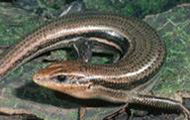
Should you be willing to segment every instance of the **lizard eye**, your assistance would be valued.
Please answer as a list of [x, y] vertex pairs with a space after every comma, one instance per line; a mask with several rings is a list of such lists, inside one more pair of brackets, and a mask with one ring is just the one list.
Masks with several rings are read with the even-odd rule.
[[63, 82], [68, 78], [64, 75], [59, 75], [58, 74], [57, 79], [59, 82]]

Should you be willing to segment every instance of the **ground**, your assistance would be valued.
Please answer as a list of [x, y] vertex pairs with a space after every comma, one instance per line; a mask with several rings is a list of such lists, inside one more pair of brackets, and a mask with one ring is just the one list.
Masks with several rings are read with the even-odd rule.
[[[161, 38], [164, 42], [167, 50], [167, 55], [166, 60], [163, 66], [159, 75], [159, 81], [153, 89], [153, 93], [158, 96], [159, 96], [181, 100], [182, 99], [175, 94], [178, 93], [183, 95], [186, 93], [188, 97], [188, 91], [190, 91], [190, 76], [189, 72], [190, 68], [190, 44], [190, 4], [183, 4], [170, 9], [164, 12], [152, 15], [147, 15], [143, 20], [152, 26], [158, 33]], [[0, 107], [0, 111], [5, 111], [10, 112], [10, 110], [23, 111], [27, 114], [32, 114], [39, 118], [49, 120], [53, 119], [60, 120], [76, 120], [77, 116], [77, 107], [80, 105], [78, 101], [79, 100], [71, 99], [68, 97], [62, 98], [50, 90], [45, 89], [38, 86], [32, 82], [32, 75], [39, 69], [47, 65], [48, 64], [41, 64], [39, 60], [34, 60], [22, 66], [18, 69], [10, 74], [5, 81], [0, 84]], [[33, 31], [39, 26], [48, 20], [42, 16], [38, 16], [35, 14], [28, 14], [28, 12], [22, 9], [17, 8], [8, 3], [0, 3], [0, 46], [10, 46], [15, 44], [19, 41], [26, 35]], [[102, 119], [106, 115], [118, 109], [118, 107], [109, 106], [111, 107], [101, 107], [89, 108], [85, 116], [85, 120], [93, 120]], [[150, 119], [156, 120], [160, 118], [172, 118], [177, 116], [174, 114], [169, 115], [157, 114], [151, 114], [144, 117], [134, 117], [133, 120]], [[68, 55], [64, 52], [57, 52], [52, 54], [52, 56], [57, 56], [59, 54]], [[2, 50], [3, 52], [0, 57], [3, 57], [3, 54], [7, 52]]]

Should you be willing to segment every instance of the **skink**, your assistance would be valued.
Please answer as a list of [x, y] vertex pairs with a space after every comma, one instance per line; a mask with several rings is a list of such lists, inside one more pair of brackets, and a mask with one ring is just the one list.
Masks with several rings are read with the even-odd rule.
[[[3, 59], [0, 60], [0, 76], [3, 77], [9, 72], [32, 58], [44, 52], [49, 51], [58, 47], [63, 47], [73, 43], [78, 39], [71, 39], [73, 38], [82, 36], [89, 37], [95, 37], [95, 39], [85, 39], [111, 46], [116, 48], [120, 48], [123, 55], [122, 59], [115, 63], [102, 65], [96, 64], [91, 64], [80, 60], [72, 61], [65, 61], [54, 63], [36, 73], [33, 77], [34, 82], [42, 86], [83, 99], [95, 98], [102, 99], [107, 101], [123, 103], [133, 103], [141, 105], [145, 105], [154, 107], [179, 111], [185, 115], [185, 119], [190, 119], [190, 113], [181, 103], [171, 100], [152, 96], [142, 95], [141, 89], [148, 86], [150, 82], [150, 78], [159, 70], [164, 60], [165, 52], [163, 44], [154, 30], [150, 26], [143, 22], [134, 18], [119, 16], [120, 15], [103, 14], [86, 13], [82, 14], [77, 14], [67, 15], [42, 27], [27, 37], [6, 54]], [[110, 35], [114, 34], [113, 37], [123, 38], [118, 40], [103, 38], [105, 37], [100, 35], [105, 33]]]

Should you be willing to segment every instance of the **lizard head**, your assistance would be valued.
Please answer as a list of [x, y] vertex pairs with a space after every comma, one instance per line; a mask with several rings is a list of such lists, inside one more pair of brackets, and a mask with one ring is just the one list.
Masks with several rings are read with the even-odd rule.
[[[33, 81], [37, 84], [44, 87], [60, 92], [71, 95], [71, 96], [81, 98], [85, 98], [92, 97], [93, 90], [91, 90], [91, 86], [92, 88], [90, 81], [88, 81], [88, 74], [85, 70], [86, 68], [80, 63], [82, 62], [74, 61], [61, 61], [63, 62], [58, 62], [51, 64], [45, 68], [40, 70], [36, 73], [33, 76]], [[83, 64], [85, 64], [84, 62]]]

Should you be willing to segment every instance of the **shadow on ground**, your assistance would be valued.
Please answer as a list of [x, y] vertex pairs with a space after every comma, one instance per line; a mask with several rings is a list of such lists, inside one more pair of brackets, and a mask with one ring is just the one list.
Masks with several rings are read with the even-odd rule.
[[[123, 104], [115, 104], [107, 102], [101, 100], [93, 99], [84, 100], [78, 99], [68, 95], [53, 91], [43, 88], [39, 86], [32, 82], [20, 87], [15, 90], [15, 96], [21, 99], [34, 101], [35, 102], [42, 104], [46, 104], [58, 107], [65, 108], [78, 108], [79, 106], [86, 107], [114, 107], [122, 105]], [[128, 107], [128, 109], [125, 109], [126, 112], [121, 113], [114, 117], [114, 120], [121, 120], [129, 118], [127, 119], [131, 120], [173, 120], [179, 116], [179, 114], [173, 111], [169, 112], [166, 110], [160, 110], [158, 109], [145, 106], [141, 106], [133, 104], [131, 106], [131, 103]], [[189, 105], [190, 100], [187, 99], [184, 103], [185, 105]], [[44, 93], [41, 92], [43, 91]], [[52, 96], [53, 94], [53, 98]]]

